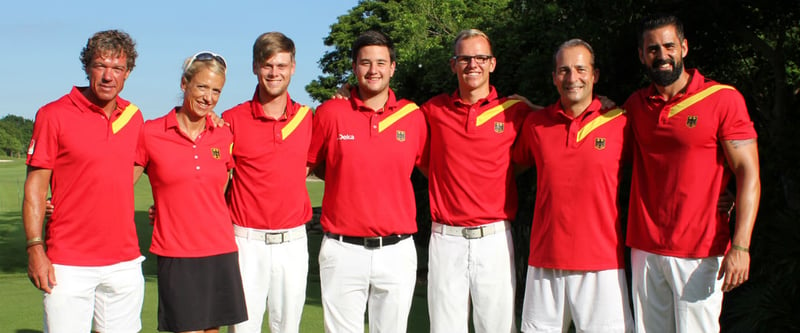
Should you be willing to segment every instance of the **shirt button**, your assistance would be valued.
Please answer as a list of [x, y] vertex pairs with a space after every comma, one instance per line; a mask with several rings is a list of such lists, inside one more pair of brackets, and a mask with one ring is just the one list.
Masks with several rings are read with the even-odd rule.
[[195, 149], [198, 147], [195, 145], [191, 146]]
[[196, 166], [196, 170], [200, 170], [200, 166]]
[[377, 125], [373, 125], [373, 128], [377, 128]]
[[194, 157], [194, 159], [198, 159], [199, 158], [196, 154]]

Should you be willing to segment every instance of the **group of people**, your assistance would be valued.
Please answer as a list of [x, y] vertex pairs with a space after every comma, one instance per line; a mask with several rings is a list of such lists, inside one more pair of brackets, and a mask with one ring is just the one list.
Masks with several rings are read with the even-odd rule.
[[[29, 153], [23, 210], [31, 282], [44, 292], [45, 332], [134, 332], [141, 329], [140, 316], [144, 287], [133, 219], [133, 183], [144, 170], [150, 177], [156, 209], [151, 252], [158, 255], [159, 331], [212, 331], [229, 324], [232, 332], [259, 332], [267, 308], [271, 332], [298, 332], [305, 296], [308, 254], [305, 224], [312, 216], [304, 178], [312, 171], [326, 181], [320, 221], [325, 234], [318, 254], [325, 332], [363, 332], [366, 311], [371, 332], [405, 332], [416, 280], [417, 254], [411, 235], [417, 231], [415, 202], [410, 177], [415, 167], [428, 176], [432, 225], [428, 257], [428, 304], [431, 332], [468, 332], [470, 315], [475, 332], [515, 332], [515, 267], [510, 225], [517, 212], [515, 176], [525, 167], [537, 168], [537, 188], [521, 327], [522, 332], [562, 332], [572, 323], [579, 332], [717, 332], [722, 295], [748, 279], [750, 239], [760, 196], [756, 135], [742, 96], [732, 87], [716, 83], [683, 66], [688, 47], [680, 20], [663, 14], [645, 19], [639, 33], [639, 58], [653, 84], [634, 93], [621, 108], [603, 104], [592, 89], [599, 77], [591, 45], [577, 38], [562, 43], [553, 56], [552, 80], [561, 98], [543, 109], [519, 99], [500, 96], [489, 79], [497, 64], [488, 35], [474, 28], [457, 34], [449, 64], [459, 83], [456, 91], [439, 95], [420, 105], [397, 96], [389, 86], [397, 62], [393, 42], [381, 32], [366, 31], [352, 45], [352, 72], [358, 83], [341, 98], [325, 101], [314, 112], [290, 99], [287, 88], [295, 69], [293, 41], [279, 32], [261, 34], [253, 46], [253, 72], [259, 81], [252, 99], [222, 113], [223, 127], [210, 116], [225, 83], [225, 58], [207, 50], [185, 60], [181, 84], [185, 101], [162, 118], [144, 122], [137, 107], [118, 96], [137, 58], [130, 36], [118, 31], [103, 31], [92, 37], [81, 55], [90, 85], [77, 88], [38, 111]], [[626, 241], [623, 235], [619, 195], [623, 166], [632, 164], [633, 176]], [[736, 219], [733, 233], [728, 229], [729, 212], [716, 206], [732, 176], [736, 181]], [[42, 230], [48, 187], [57, 208], [46, 226], [46, 253]], [[631, 247], [631, 293], [625, 278], [624, 245]]]

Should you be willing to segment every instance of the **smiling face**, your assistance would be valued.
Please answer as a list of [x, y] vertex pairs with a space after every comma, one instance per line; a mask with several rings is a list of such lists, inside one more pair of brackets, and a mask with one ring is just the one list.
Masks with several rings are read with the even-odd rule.
[[96, 54], [86, 69], [90, 87], [87, 98], [93, 103], [102, 107], [114, 101], [124, 87], [124, 84], [130, 73], [130, 70], [127, 66], [127, 56], [124, 54], [114, 55], [110, 52], [105, 52], [102, 54]]
[[217, 103], [225, 82], [225, 76], [205, 66], [192, 76], [191, 80], [182, 79], [181, 87], [184, 92], [184, 97], [183, 106], [180, 112], [185, 112], [190, 118], [198, 119], [206, 116], [213, 110]]
[[291, 78], [295, 71], [295, 63], [290, 52], [278, 52], [259, 65], [254, 65], [253, 70], [259, 81], [259, 94], [263, 101], [272, 99], [282, 95], [287, 91]]
[[688, 54], [688, 44], [686, 39], [680, 39], [674, 25], [667, 25], [650, 30], [644, 31], [642, 35], [642, 45], [639, 51], [640, 60], [643, 65], [648, 76], [656, 85], [663, 86], [668, 86], [678, 80], [678, 79], [684, 71], [683, 59]]
[[598, 81], [598, 73], [594, 66], [591, 53], [586, 47], [578, 45], [564, 48], [558, 51], [555, 58], [556, 66], [552, 75], [553, 79], [553, 83], [556, 87], [559, 93], [562, 106], [566, 109], [577, 105], [581, 112], [587, 106], [591, 103], [593, 96], [593, 85]]
[[394, 73], [396, 64], [392, 61], [389, 49], [385, 46], [374, 45], [370, 45], [359, 48], [353, 67], [353, 72], [358, 81], [359, 91], [361, 99], [365, 100], [371, 97], [387, 92], [390, 80]]
[[480, 61], [478, 56], [492, 56], [491, 46], [488, 40], [480, 36], [474, 36], [461, 39], [455, 46], [455, 58], [450, 61], [452, 71], [457, 75], [459, 87], [462, 91], [465, 89], [471, 91], [481, 89], [489, 89], [489, 79], [490, 73], [494, 71], [496, 64], [496, 58], [491, 57], [484, 61]]

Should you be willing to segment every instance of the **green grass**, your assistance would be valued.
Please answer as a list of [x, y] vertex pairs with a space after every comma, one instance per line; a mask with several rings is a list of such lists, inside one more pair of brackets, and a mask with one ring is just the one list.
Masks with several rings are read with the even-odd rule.
[[[11, 162], [0, 162], [0, 301], [0, 332], [34, 333], [42, 331], [42, 316], [41, 293], [30, 284], [26, 276], [27, 258], [25, 254], [25, 237], [20, 216], [25, 174], [24, 160], [15, 160]], [[152, 229], [147, 217], [147, 208], [152, 204], [151, 189], [147, 179], [144, 175], [135, 187], [136, 209], [135, 216], [141, 251], [146, 257], [143, 267], [146, 278], [146, 292], [144, 306], [142, 312], [143, 332], [156, 332], [157, 320], [157, 304], [156, 259], [149, 251]], [[319, 273], [317, 258], [322, 235], [318, 232], [311, 232], [309, 236], [309, 271], [306, 302], [301, 323], [301, 332], [322, 332], [323, 328]], [[429, 330], [427, 314], [426, 289], [424, 283], [416, 286], [408, 327], [408, 332], [425, 332]], [[324, 183], [311, 181], [307, 183], [313, 207], [320, 207]], [[265, 322], [263, 332], [270, 332]], [[420, 253], [421, 260], [428, 256], [424, 253]], [[420, 261], [421, 266], [425, 261]]]

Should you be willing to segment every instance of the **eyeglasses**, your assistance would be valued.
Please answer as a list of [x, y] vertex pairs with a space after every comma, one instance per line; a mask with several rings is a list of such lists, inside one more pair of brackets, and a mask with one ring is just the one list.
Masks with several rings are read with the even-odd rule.
[[460, 65], [468, 65], [473, 59], [477, 65], [482, 65], [486, 64], [494, 56], [490, 55], [477, 55], [473, 56], [461, 55], [457, 55], [450, 58], [455, 62]]
[[216, 60], [226, 71], [226, 63], [225, 59], [221, 55], [208, 51], [201, 51], [192, 56], [190, 61], [187, 62], [183, 69], [185, 71], [196, 61], [207, 61]]

